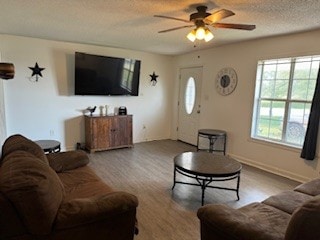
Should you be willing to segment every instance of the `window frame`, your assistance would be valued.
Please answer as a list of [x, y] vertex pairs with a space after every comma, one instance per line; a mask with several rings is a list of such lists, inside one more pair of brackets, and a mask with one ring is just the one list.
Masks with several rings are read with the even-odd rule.
[[[290, 121], [289, 116], [290, 112], [292, 109], [292, 104], [299, 103], [305, 104], [303, 111], [302, 120], [304, 124], [305, 118], [306, 109], [310, 111], [312, 100], [313, 99], [309, 100], [307, 95], [305, 100], [292, 99], [294, 81], [295, 79], [294, 77], [296, 64], [300, 61], [304, 59], [310, 58], [309, 62], [310, 62], [309, 76], [308, 81], [312, 80], [311, 76], [313, 63], [320, 63], [320, 55], [314, 55], [310, 56], [305, 56], [291, 57], [272, 59], [259, 60], [257, 63], [256, 76], [254, 98], [253, 108], [251, 122], [251, 128], [250, 135], [251, 139], [266, 142], [272, 143], [288, 147], [292, 147], [302, 149], [303, 142], [300, 144], [290, 142], [286, 139], [287, 135], [288, 126]], [[277, 74], [278, 68], [282, 61], [286, 61], [284, 60], [289, 60], [290, 67], [286, 97], [282, 99], [276, 96], [268, 97], [262, 97], [262, 86], [264, 78], [264, 70], [266, 63], [274, 61], [276, 66], [275, 74]], [[265, 137], [258, 134], [258, 130], [259, 120], [261, 120], [261, 106], [263, 101], [269, 101], [272, 107], [269, 107], [269, 111], [273, 111], [272, 103], [276, 102], [280, 103], [280, 102], [284, 103], [284, 112], [282, 122], [281, 135], [281, 139], [272, 138], [269, 134]], [[275, 76], [272, 80], [274, 85], [277, 80], [282, 79]], [[268, 115], [270, 116], [269, 121], [271, 121], [272, 113]], [[310, 105], [309, 108], [306, 108], [306, 103]], [[270, 127], [269, 125], [268, 131], [270, 131]], [[310, 88], [308, 84], [308, 91]], [[308, 118], [306, 122], [308, 124]], [[314, 94], [314, 88], [313, 91]]]

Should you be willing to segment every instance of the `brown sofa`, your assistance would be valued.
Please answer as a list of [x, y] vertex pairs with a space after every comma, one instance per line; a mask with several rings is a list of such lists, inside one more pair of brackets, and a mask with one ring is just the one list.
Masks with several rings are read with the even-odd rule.
[[198, 211], [198, 215], [201, 225], [201, 240], [243, 240], [320, 240], [320, 178], [300, 185], [291, 191], [286, 191], [268, 198], [260, 203], [252, 203], [238, 209], [233, 209], [225, 205], [219, 204], [211, 204], [201, 207]]
[[92, 240], [96, 239], [125, 240], [133, 239], [136, 228], [136, 209], [139, 202], [135, 196], [125, 192], [115, 191], [101, 180], [88, 165], [89, 159], [84, 151], [71, 151], [45, 155], [41, 148], [32, 141], [20, 135], [13, 135], [6, 140], [2, 148], [2, 156], [0, 162], [0, 239], [28, 240], [35, 239], [59, 239]]

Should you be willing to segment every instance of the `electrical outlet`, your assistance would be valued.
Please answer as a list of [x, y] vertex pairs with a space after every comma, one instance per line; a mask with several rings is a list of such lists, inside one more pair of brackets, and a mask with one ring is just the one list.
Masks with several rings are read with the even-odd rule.
[[54, 136], [54, 130], [50, 130], [50, 136]]

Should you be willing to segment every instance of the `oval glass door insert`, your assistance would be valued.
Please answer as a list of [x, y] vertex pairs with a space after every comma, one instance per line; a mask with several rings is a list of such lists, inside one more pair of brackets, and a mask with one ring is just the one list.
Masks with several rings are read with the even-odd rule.
[[196, 96], [196, 90], [195, 81], [193, 77], [190, 77], [187, 82], [185, 92], [185, 109], [187, 114], [191, 114], [194, 108]]

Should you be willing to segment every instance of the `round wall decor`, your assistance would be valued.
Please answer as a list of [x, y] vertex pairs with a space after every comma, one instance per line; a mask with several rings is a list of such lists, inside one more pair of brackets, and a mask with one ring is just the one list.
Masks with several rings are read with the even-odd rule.
[[222, 68], [218, 73], [216, 79], [216, 88], [219, 94], [220, 93], [222, 95], [228, 95], [232, 93], [235, 89], [237, 85], [237, 76], [236, 71], [232, 68]]

